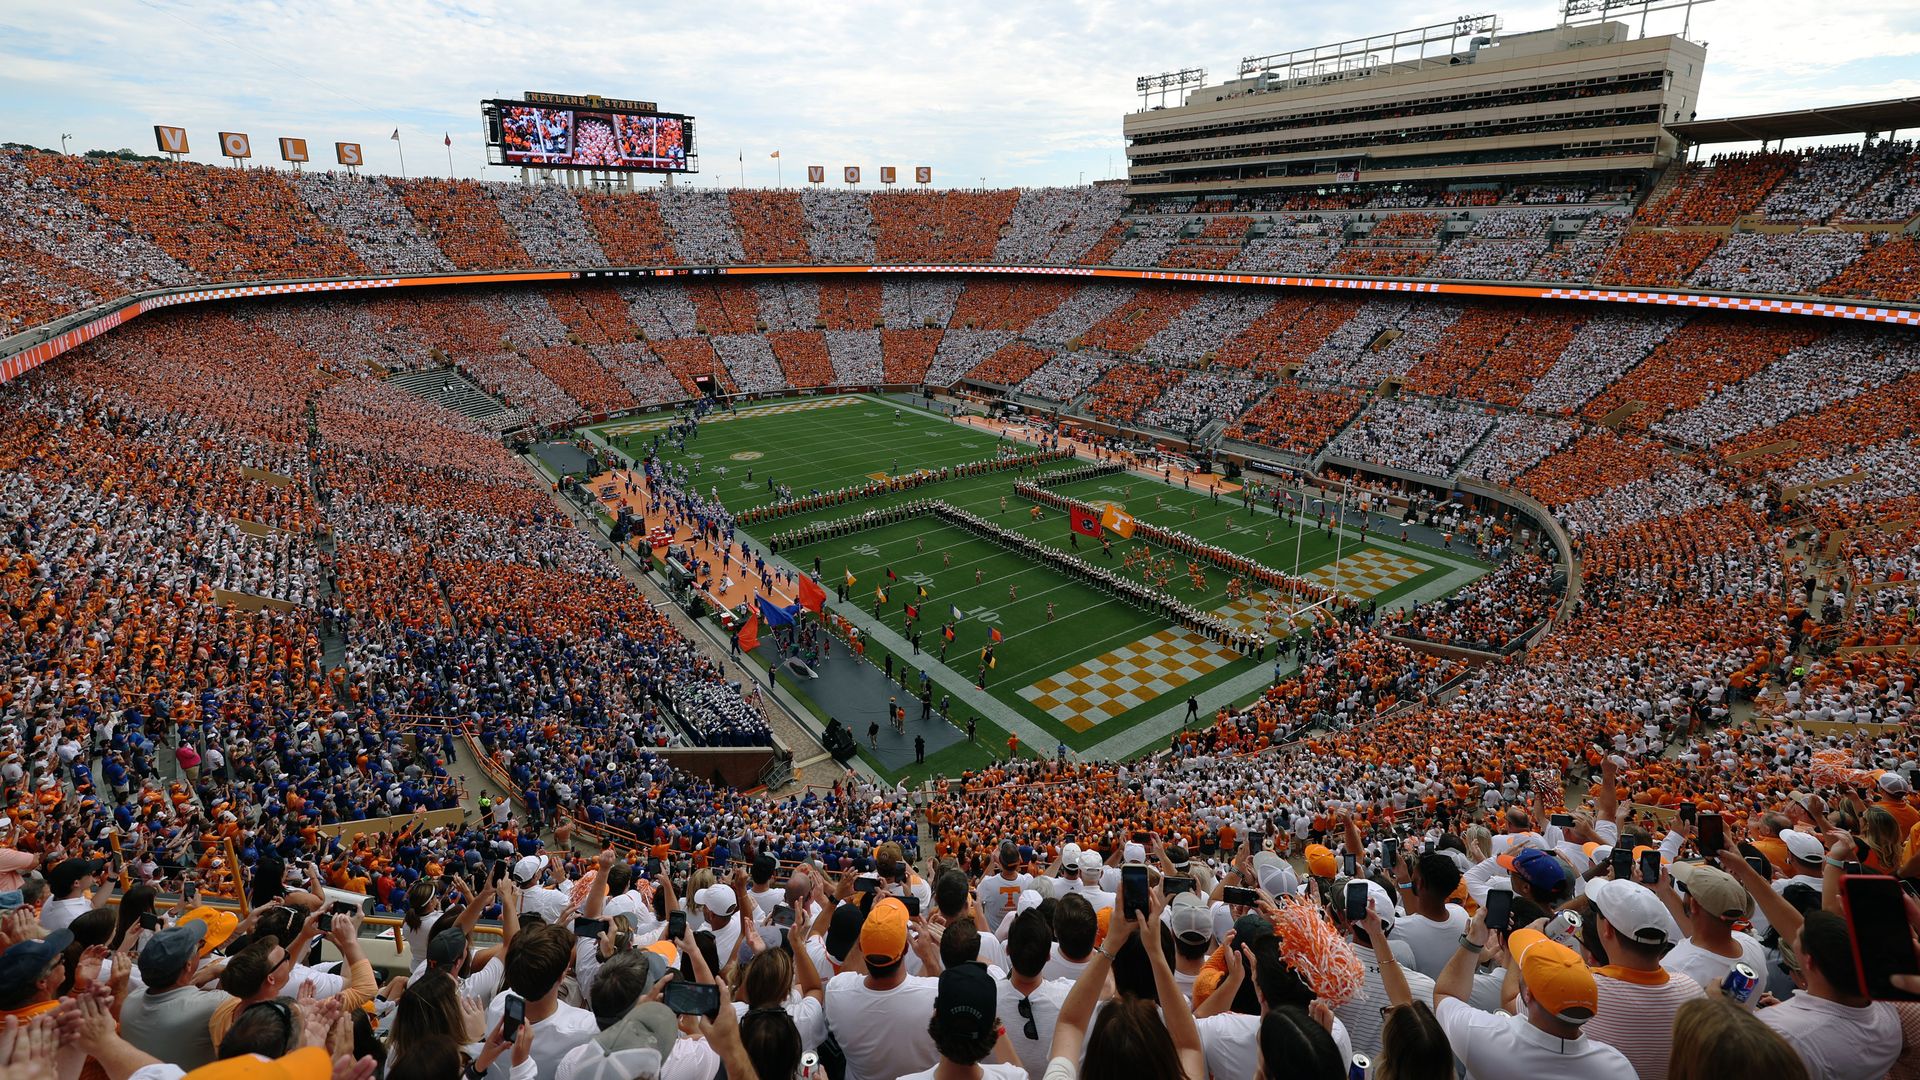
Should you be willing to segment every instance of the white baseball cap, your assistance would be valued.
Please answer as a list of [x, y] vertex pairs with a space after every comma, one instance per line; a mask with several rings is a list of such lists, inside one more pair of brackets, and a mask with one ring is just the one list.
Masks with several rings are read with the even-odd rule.
[[1780, 838], [1794, 858], [1806, 862], [1821, 862], [1825, 854], [1825, 849], [1818, 838], [1811, 834], [1795, 830], [1789, 830], [1780, 834]]
[[529, 855], [523, 857], [516, 862], [513, 869], [513, 876], [519, 883], [528, 884], [536, 880], [545, 864], [545, 860], [535, 855]]
[[1637, 882], [1611, 879], [1595, 879], [1587, 884], [1586, 895], [1600, 916], [1613, 926], [1616, 932], [1639, 943], [1651, 945], [1675, 944], [1683, 937], [1677, 924], [1664, 904], [1649, 888]]
[[733, 914], [736, 909], [736, 899], [734, 891], [730, 886], [716, 883], [698, 891], [695, 896], [695, 901], [714, 914], [724, 916]]

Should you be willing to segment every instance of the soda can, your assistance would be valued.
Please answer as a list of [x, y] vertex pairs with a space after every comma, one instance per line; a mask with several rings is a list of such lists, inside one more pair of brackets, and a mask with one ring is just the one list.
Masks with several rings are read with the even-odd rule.
[[1735, 963], [1730, 969], [1721, 986], [1723, 993], [1737, 1003], [1745, 1004], [1750, 998], [1757, 984], [1757, 976], [1753, 968], [1743, 963]]
[[798, 1073], [799, 1080], [825, 1080], [826, 1072], [820, 1065], [818, 1054], [813, 1051], [806, 1051], [802, 1056]]
[[1366, 1080], [1371, 1070], [1371, 1059], [1365, 1054], [1354, 1054], [1352, 1058], [1349, 1073], [1349, 1080]]

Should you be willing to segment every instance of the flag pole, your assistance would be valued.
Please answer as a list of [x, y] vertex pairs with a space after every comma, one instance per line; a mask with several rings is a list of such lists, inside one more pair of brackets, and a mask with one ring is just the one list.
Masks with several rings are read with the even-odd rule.
[[404, 159], [404, 148], [399, 135], [397, 127], [392, 136], [392, 141], [396, 141], [396, 147], [399, 154], [400, 168], [403, 180], [407, 177]]
[[782, 189], [784, 188], [783, 175], [783, 161], [776, 155], [777, 186]]
[[449, 179], [454, 180], [454, 165], [451, 151], [450, 132], [445, 139], [449, 168]]

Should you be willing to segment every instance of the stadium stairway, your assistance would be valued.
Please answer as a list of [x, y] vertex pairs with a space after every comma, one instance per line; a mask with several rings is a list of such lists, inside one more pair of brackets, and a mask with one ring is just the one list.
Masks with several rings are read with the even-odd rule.
[[484, 422], [507, 411], [506, 404], [487, 394], [454, 366], [398, 372], [388, 377], [387, 381], [411, 393], [475, 420]]

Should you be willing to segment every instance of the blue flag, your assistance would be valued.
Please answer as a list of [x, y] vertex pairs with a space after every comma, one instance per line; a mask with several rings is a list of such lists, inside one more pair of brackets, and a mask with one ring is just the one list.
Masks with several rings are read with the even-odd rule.
[[755, 602], [761, 616], [769, 627], [790, 625], [794, 624], [797, 605], [782, 608], [763, 597], [756, 596]]

